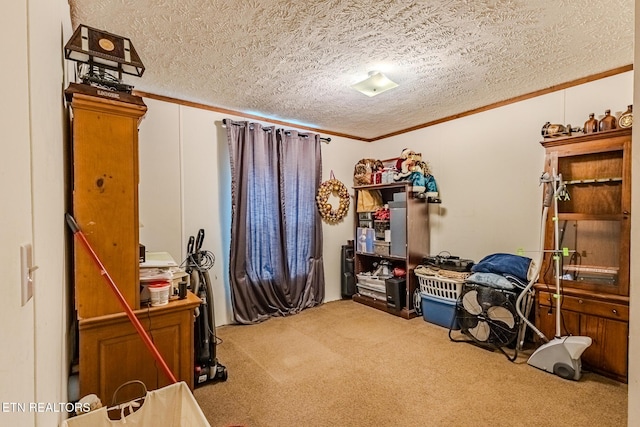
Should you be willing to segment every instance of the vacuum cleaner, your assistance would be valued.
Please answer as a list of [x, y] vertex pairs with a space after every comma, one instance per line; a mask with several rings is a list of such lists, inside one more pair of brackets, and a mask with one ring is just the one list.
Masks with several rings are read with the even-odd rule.
[[[560, 257], [562, 253], [559, 249], [559, 229], [557, 217], [558, 213], [557, 202], [560, 197], [568, 198], [566, 187], [562, 180], [562, 176], [553, 170], [551, 175], [545, 171], [540, 179], [540, 183], [546, 185], [541, 226], [540, 256], [536, 266], [537, 270], [533, 277], [516, 302], [516, 310], [523, 320], [544, 342], [529, 358], [527, 363], [534, 367], [557, 375], [564, 379], [579, 380], [582, 375], [581, 355], [592, 343], [592, 338], [584, 336], [562, 336], [561, 325], [561, 298], [560, 275]], [[556, 329], [554, 338], [550, 340], [538, 329], [528, 319], [522, 312], [520, 307], [524, 296], [533, 286], [539, 275], [544, 254], [544, 233], [549, 208], [553, 202], [554, 212], [554, 248], [551, 252], [555, 263], [555, 281], [556, 291], [554, 296], [555, 302], [555, 317]]]
[[196, 239], [190, 235], [187, 247], [187, 256], [185, 268], [190, 277], [192, 292], [202, 300], [201, 305], [196, 310], [196, 316], [194, 328], [194, 353], [195, 357], [194, 366], [194, 385], [198, 386], [211, 381], [226, 381], [228, 376], [226, 367], [218, 362], [216, 355], [217, 338], [215, 334], [214, 302], [208, 270], [212, 268], [216, 259], [211, 252], [202, 250], [202, 245], [204, 238], [204, 229], [200, 229]]

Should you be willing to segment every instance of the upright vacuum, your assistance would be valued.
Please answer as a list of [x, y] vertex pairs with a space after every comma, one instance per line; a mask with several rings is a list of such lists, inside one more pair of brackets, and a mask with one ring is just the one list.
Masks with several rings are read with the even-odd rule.
[[197, 308], [194, 329], [194, 351], [195, 359], [194, 363], [195, 387], [211, 381], [226, 381], [228, 376], [226, 367], [218, 362], [216, 355], [217, 338], [215, 332], [214, 302], [209, 273], [215, 262], [215, 256], [210, 252], [201, 249], [204, 238], [204, 229], [200, 229], [195, 240], [193, 236], [189, 237], [187, 248], [187, 257], [185, 263], [185, 269], [190, 277], [192, 292], [201, 299], [201, 306]]

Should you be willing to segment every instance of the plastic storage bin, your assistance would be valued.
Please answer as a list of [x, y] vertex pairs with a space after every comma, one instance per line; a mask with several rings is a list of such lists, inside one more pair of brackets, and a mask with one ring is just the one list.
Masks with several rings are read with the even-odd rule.
[[377, 276], [373, 276], [361, 274], [357, 274], [357, 282], [356, 286], [359, 294], [378, 300], [386, 301], [387, 297], [386, 290], [385, 279]]
[[429, 276], [417, 273], [415, 273], [419, 283], [421, 293], [428, 295], [437, 297], [452, 302], [456, 302], [461, 293], [462, 287], [464, 280], [450, 279], [438, 276]]
[[421, 307], [424, 320], [431, 323], [454, 330], [460, 330], [456, 317], [456, 302], [421, 293]]

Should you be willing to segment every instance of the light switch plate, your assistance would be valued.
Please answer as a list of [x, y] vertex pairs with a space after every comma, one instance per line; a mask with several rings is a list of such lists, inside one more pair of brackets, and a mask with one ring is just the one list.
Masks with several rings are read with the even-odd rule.
[[27, 243], [20, 246], [21, 272], [21, 295], [22, 307], [33, 297], [33, 288], [32, 271], [34, 270], [33, 266], [32, 245]]

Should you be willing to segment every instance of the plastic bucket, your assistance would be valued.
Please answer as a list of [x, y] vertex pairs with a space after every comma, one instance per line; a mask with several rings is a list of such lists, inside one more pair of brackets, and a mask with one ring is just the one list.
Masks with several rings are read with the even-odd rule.
[[169, 298], [169, 291], [171, 287], [171, 282], [155, 282], [149, 285], [148, 288], [150, 295], [151, 306], [162, 306], [168, 304]]

